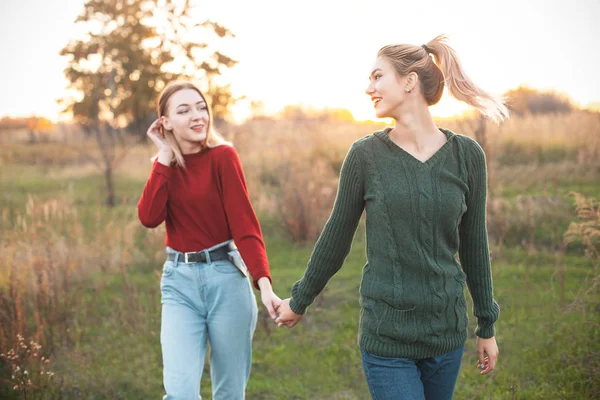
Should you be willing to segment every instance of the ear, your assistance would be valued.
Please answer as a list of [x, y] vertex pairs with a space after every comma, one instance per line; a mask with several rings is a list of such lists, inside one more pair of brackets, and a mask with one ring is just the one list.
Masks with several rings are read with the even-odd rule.
[[413, 71], [408, 74], [406, 80], [406, 87], [410, 90], [412, 91], [417, 85], [419, 80], [418, 75], [417, 73]]
[[164, 117], [161, 117], [163, 121], [163, 127], [167, 130], [172, 130], [172, 125], [169, 120], [166, 116], [162, 116]]

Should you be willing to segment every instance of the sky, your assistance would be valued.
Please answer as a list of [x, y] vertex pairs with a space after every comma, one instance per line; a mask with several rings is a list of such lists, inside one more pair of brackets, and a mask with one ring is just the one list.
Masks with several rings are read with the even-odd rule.
[[[501, 1], [471, 0], [422, 0], [409, 2], [380, 0], [363, 1], [311, 0], [292, 2], [277, 0], [191, 0], [196, 5], [199, 20], [211, 19], [229, 28], [237, 36], [219, 44], [220, 51], [239, 60], [239, 64], [225, 74], [223, 78], [231, 83], [234, 95], [246, 97], [234, 109], [234, 118], [239, 121], [248, 116], [250, 101], [263, 101], [266, 113], [274, 113], [288, 105], [299, 105], [316, 108], [346, 108], [358, 119], [375, 119], [372, 104], [365, 91], [377, 51], [382, 46], [395, 43], [423, 44], [442, 33], [449, 35], [449, 43], [457, 52], [465, 69], [474, 82], [491, 93], [499, 94], [523, 84], [539, 89], [552, 89], [567, 94], [581, 107], [600, 102], [600, 82], [598, 78], [600, 25], [600, 0], [505, 0]], [[5, 60], [0, 68], [0, 84], [3, 90], [0, 99], [0, 115], [24, 116], [36, 114], [58, 121], [60, 108], [55, 101], [65, 94], [67, 83], [63, 73], [68, 60], [57, 54], [72, 39], [82, 34], [73, 21], [82, 11], [86, 0], [2, 0], [0, 6], [0, 50]], [[439, 104], [430, 108], [434, 116], [450, 116], [467, 110], [465, 105], [445, 96]]]

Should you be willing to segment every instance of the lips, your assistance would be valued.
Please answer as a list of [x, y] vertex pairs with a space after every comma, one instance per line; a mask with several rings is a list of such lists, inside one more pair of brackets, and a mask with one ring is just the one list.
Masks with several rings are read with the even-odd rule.
[[382, 98], [381, 97], [377, 97], [373, 96], [374, 97], [371, 97], [372, 102], [373, 100], [374, 106], [374, 107], [378, 107], [376, 106], [381, 102]]
[[203, 131], [204, 127], [204, 125], [195, 125], [191, 127], [192, 130], [196, 132], [200, 132]]

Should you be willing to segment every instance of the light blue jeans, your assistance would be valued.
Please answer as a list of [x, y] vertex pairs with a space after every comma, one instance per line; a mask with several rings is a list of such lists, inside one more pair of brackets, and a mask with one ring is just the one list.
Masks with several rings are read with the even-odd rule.
[[257, 319], [257, 306], [250, 281], [228, 260], [186, 264], [183, 260], [183, 255], [168, 247], [166, 252], [179, 254], [176, 260], [165, 262], [161, 279], [162, 310], [161, 333], [161, 341], [163, 362], [163, 381], [166, 394], [162, 400], [200, 400], [200, 384], [208, 342], [210, 346], [210, 373], [214, 400], [236, 400], [245, 398], [245, 389], [250, 375], [252, 352], [252, 341]]
[[380, 357], [361, 350], [364, 371], [370, 392], [373, 400], [451, 400], [459, 371], [464, 350], [464, 345], [459, 348], [438, 356], [422, 359], [394, 358]]

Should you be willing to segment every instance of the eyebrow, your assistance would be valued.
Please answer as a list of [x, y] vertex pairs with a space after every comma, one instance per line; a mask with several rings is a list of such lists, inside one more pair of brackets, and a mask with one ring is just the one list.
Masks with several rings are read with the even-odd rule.
[[374, 75], [377, 71], [381, 71], [381, 72], [383, 71], [379, 68], [377, 68], [373, 70], [369, 76], [370, 77]]
[[[196, 103], [196, 105], [201, 104], [206, 104], [206, 102], [204, 101], [200, 101]], [[180, 104], [176, 107], [187, 106], [188, 106], [188, 104], [182, 103], [184, 104]]]

